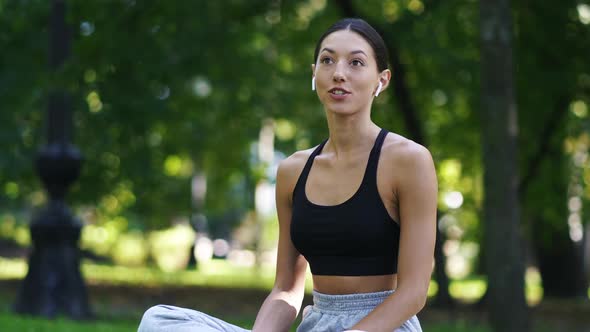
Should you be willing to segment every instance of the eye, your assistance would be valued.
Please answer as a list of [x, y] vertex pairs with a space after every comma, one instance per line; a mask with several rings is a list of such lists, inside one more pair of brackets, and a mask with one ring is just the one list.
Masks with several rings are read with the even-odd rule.
[[324, 57], [320, 59], [320, 63], [323, 64], [329, 64], [333, 62], [331, 58], [329, 57]]
[[351, 63], [354, 66], [364, 66], [364, 64], [361, 60], [355, 59], [356, 60], [352, 60]]

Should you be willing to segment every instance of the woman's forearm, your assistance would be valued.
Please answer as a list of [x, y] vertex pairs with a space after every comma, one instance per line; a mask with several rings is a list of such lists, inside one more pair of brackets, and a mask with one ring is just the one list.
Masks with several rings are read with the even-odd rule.
[[303, 298], [303, 294], [299, 295], [291, 292], [274, 289], [265, 300], [259, 311], [252, 332], [276, 331], [279, 332], [288, 331], [295, 320], [298, 314]]
[[399, 327], [405, 322], [420, 311], [424, 307], [426, 299], [426, 293], [422, 291], [409, 289], [398, 289], [387, 299], [383, 303], [378, 306], [368, 315], [352, 327], [351, 330], [372, 331], [391, 331]]

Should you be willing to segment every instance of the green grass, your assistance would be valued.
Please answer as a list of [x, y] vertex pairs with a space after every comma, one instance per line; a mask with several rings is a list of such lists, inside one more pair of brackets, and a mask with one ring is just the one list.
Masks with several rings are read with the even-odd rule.
[[[86, 261], [81, 264], [82, 273], [89, 284], [99, 284], [141, 286], [193, 286], [262, 289], [271, 289], [274, 281], [274, 267], [264, 266], [257, 270], [250, 267], [235, 266], [224, 260], [214, 260], [195, 269], [172, 272], [165, 272], [153, 267], [129, 267], [98, 264]], [[449, 291], [453, 297], [464, 302], [473, 302], [480, 298], [485, 291], [487, 286], [484, 278], [476, 277], [467, 279], [451, 281]], [[0, 280], [13, 279], [22, 279], [26, 275], [27, 267], [26, 261], [22, 259], [8, 259], [0, 257]], [[538, 273], [527, 273], [526, 283], [527, 297], [530, 304], [537, 304], [542, 299], [542, 289]], [[438, 288], [436, 282], [432, 280], [428, 295], [432, 298], [436, 293]], [[308, 293], [312, 288], [311, 277], [308, 275], [306, 286]]]
[[[165, 272], [153, 267], [129, 267], [97, 264], [90, 262], [83, 262], [81, 266], [82, 272], [88, 283], [95, 284], [157, 286], [196, 286], [242, 288], [271, 289], [274, 281], [274, 267], [263, 267], [258, 270], [248, 267], [234, 266], [224, 260], [214, 260], [196, 269], [173, 272]], [[453, 296], [460, 299], [471, 300], [478, 298], [485, 290], [485, 282], [481, 279], [472, 279], [464, 281], [452, 281], [451, 286], [451, 292]], [[0, 257], [0, 279], [22, 279], [26, 275], [27, 263], [21, 259], [8, 259]], [[436, 283], [432, 282], [428, 296], [435, 296], [437, 288]], [[306, 290], [311, 291], [312, 287], [311, 278], [307, 277]]]
[[475, 325], [471, 322], [461, 321], [456, 321], [458, 322], [453, 322], [433, 324], [422, 324], [423, 331], [434, 332], [492, 332], [490, 328], [481, 326]]
[[63, 318], [59, 318], [52, 320], [34, 317], [21, 316], [5, 313], [0, 313], [0, 330], [5, 331], [34, 332], [47, 332], [51, 331], [68, 332], [125, 332], [137, 330], [137, 322], [125, 321], [74, 321]]
[[[274, 268], [263, 267], [258, 270], [248, 267], [234, 266], [224, 260], [214, 260], [198, 268], [200, 269], [185, 270], [174, 272], [165, 272], [153, 267], [130, 267], [100, 264], [84, 261], [81, 265], [81, 270], [87, 282], [96, 284], [152, 286], [201, 286], [243, 288], [270, 289], [274, 281]], [[22, 259], [8, 259], [0, 257], [0, 279], [22, 279], [27, 274], [27, 262]]]
[[235, 266], [232, 266], [225, 261], [215, 260], [198, 269], [178, 271], [173, 273], [161, 271], [155, 268], [145, 267], [129, 267], [84, 263], [82, 266], [82, 271], [84, 275], [90, 282], [97, 283], [120, 284], [150, 286], [165, 286], [169, 285], [180, 286], [199, 286], [222, 287], [268, 289], [272, 288], [274, 277], [273, 273], [267, 268], [262, 268], [258, 271], [252, 268]]
[[[102, 286], [117, 285], [128, 286], [132, 289], [147, 287], [155, 289], [171, 286], [189, 286], [223, 288], [239, 288], [268, 290], [272, 287], [274, 276], [274, 267], [263, 267], [258, 270], [247, 267], [235, 266], [224, 260], [214, 260], [206, 265], [202, 265], [197, 269], [185, 270], [171, 273], [162, 271], [152, 267], [128, 267], [98, 264], [86, 261], [82, 264], [81, 268], [87, 284], [95, 286], [100, 290]], [[135, 303], [133, 299], [127, 303], [119, 297], [114, 301], [107, 293], [104, 297], [96, 296], [93, 305], [102, 319], [94, 321], [73, 321], [63, 318], [51, 320], [13, 315], [8, 308], [9, 303], [4, 300], [14, 296], [10, 290], [4, 290], [5, 294], [0, 294], [0, 331], [86, 331], [90, 332], [107, 331], [136, 331], [140, 316], [150, 303]], [[487, 286], [484, 278], [476, 277], [463, 280], [451, 280], [450, 293], [454, 298], [464, 302], [474, 302], [484, 293]], [[447, 319], [423, 320], [424, 330], [431, 332], [487, 332], [491, 330], [486, 326], [478, 325], [473, 321], [451, 320]], [[27, 269], [26, 261], [22, 259], [8, 259], [0, 257], [0, 280], [10, 280], [21, 279], [26, 275]], [[539, 301], [542, 297], [542, 290], [539, 275], [527, 273], [527, 296], [530, 303]], [[231, 315], [221, 317], [233, 323], [247, 328], [252, 326], [254, 318], [249, 315], [233, 316]], [[433, 281], [429, 290], [429, 297], [435, 296], [438, 286]], [[311, 278], [307, 277], [307, 290], [311, 292]]]

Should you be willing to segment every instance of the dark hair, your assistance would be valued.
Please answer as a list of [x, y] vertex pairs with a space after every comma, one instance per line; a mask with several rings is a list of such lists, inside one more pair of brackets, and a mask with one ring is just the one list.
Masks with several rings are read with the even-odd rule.
[[342, 30], [350, 30], [362, 36], [371, 46], [374, 52], [377, 65], [379, 71], [382, 71], [388, 68], [387, 59], [388, 61], [388, 52], [384, 41], [376, 30], [364, 20], [357, 18], [346, 18], [336, 22], [330, 27], [324, 33], [317, 42], [314, 54], [314, 63], [316, 63], [321, 45], [324, 39], [331, 33]]

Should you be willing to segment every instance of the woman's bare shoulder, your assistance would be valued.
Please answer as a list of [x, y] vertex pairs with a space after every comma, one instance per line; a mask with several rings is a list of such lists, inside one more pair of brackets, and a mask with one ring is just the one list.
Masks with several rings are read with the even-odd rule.
[[401, 135], [394, 133], [389, 133], [384, 141], [381, 153], [388, 164], [399, 169], [399, 167], [410, 168], [423, 164], [431, 164], [433, 163], [431, 154], [427, 148], [422, 145], [411, 140]]
[[308, 159], [315, 148], [315, 147], [309, 149], [297, 151], [292, 154], [280, 162], [277, 173], [277, 182], [282, 182], [289, 188], [293, 188]]

